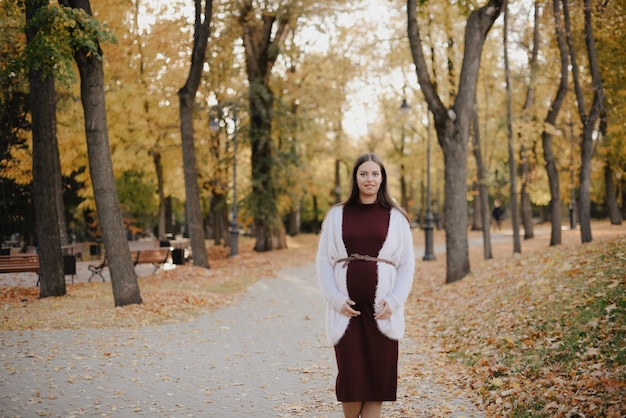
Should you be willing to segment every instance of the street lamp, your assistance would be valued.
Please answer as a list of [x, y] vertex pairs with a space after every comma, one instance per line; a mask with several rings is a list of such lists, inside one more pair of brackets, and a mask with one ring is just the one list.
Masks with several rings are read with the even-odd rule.
[[577, 226], [576, 219], [576, 202], [575, 181], [574, 158], [574, 144], [573, 123], [571, 119], [571, 113], [569, 125], [570, 129], [570, 173], [571, 189], [569, 209], [570, 229], [574, 230]]
[[431, 151], [430, 153], [431, 135], [430, 114], [428, 111], [426, 124], [427, 128], [427, 189], [426, 210], [424, 227], [425, 235], [425, 253], [423, 259], [425, 261], [435, 260], [436, 259], [433, 248], [433, 241], [434, 219], [431, 206]]
[[400, 107], [400, 113], [404, 116], [408, 115], [410, 111], [410, 107], [408, 104], [406, 99], [403, 99], [402, 103]]
[[[237, 220], [238, 216], [237, 195], [237, 151], [238, 115], [236, 106], [229, 106], [225, 105], [224, 107], [218, 106], [218, 110], [221, 116], [225, 118], [230, 118], [233, 124], [233, 195], [232, 210], [230, 228], [230, 257], [234, 256], [238, 254], [238, 237], [239, 233]], [[210, 121], [209, 126], [210, 130], [215, 133], [221, 129], [220, 119], [215, 115]], [[228, 111], [232, 108], [232, 112]]]
[[621, 204], [618, 205], [618, 209], [620, 209], [620, 214], [624, 206], [623, 205], [622, 194], [621, 183], [623, 174], [621, 170], [616, 172], [616, 176], [618, 188], [618, 194], [617, 194], [619, 201], [617, 202]]
[[[423, 228], [425, 235], [425, 252], [423, 258], [424, 261], [436, 260], [433, 247], [433, 241], [434, 219], [431, 206], [431, 191], [430, 158], [430, 113], [428, 113], [428, 118], [426, 122], [427, 130], [427, 182], [426, 211]], [[401, 115], [406, 115], [410, 112], [410, 107], [405, 99], [403, 99], [400, 109]]]

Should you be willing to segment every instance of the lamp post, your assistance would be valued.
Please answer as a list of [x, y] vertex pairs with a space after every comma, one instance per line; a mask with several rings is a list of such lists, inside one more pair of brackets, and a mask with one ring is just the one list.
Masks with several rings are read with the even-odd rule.
[[[434, 219], [431, 204], [431, 190], [430, 157], [430, 113], [428, 113], [428, 118], [426, 122], [427, 132], [427, 173], [426, 212], [423, 227], [425, 235], [425, 252], [423, 258], [424, 261], [436, 260], [433, 247], [433, 241]], [[410, 112], [410, 107], [405, 99], [403, 99], [400, 109], [401, 114], [406, 115]]]
[[426, 261], [436, 260], [433, 247], [433, 239], [434, 221], [431, 204], [431, 165], [430, 152], [431, 136], [430, 113], [428, 113], [427, 116], [427, 185], [426, 211], [424, 227], [425, 235], [425, 252], [423, 260]]
[[623, 207], [622, 193], [621, 184], [623, 174], [620, 169], [620, 171], [617, 171], [615, 175], [616, 175], [618, 190], [617, 197], [618, 195], [618, 208], [621, 214]]
[[574, 158], [574, 144], [573, 123], [571, 119], [571, 113], [569, 125], [570, 129], [570, 173], [571, 189], [569, 209], [570, 227], [573, 231], [577, 227], [576, 222], [576, 204], [575, 181]]
[[[400, 147], [399, 151], [401, 155], [400, 166], [400, 177], [399, 175], [400, 187], [401, 207], [405, 209], [408, 213], [410, 209], [408, 203], [407, 191], [406, 178], [405, 155], [406, 131], [406, 122], [403, 118], [402, 125], [402, 130], [401, 134]], [[404, 98], [400, 108], [401, 115], [406, 116], [410, 108]]]
[[[238, 118], [237, 107], [233, 106], [230, 118], [233, 123], [233, 197], [231, 218], [230, 227], [230, 257], [234, 256], [238, 254], [238, 237], [239, 233], [237, 220], [238, 216], [237, 195], [237, 148]], [[218, 132], [221, 128], [219, 117], [215, 116], [210, 121], [209, 127], [212, 132]], [[224, 112], [224, 108], [218, 106], [219, 113], [225, 117]], [[229, 112], [225, 112], [227, 115]]]

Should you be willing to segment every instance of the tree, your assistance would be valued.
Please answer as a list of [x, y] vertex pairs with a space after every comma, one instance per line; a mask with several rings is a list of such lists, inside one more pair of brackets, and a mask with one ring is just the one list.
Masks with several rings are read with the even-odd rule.
[[[344, 153], [347, 147], [343, 144], [345, 137], [341, 123], [348, 82], [353, 78], [357, 68], [352, 61], [348, 51], [336, 47], [326, 53], [312, 53], [302, 54], [294, 73], [289, 73], [285, 83], [278, 81], [276, 91], [288, 91], [288, 96], [282, 100], [298, 103], [295, 133], [297, 137], [294, 156], [299, 165], [284, 165], [284, 169], [289, 171], [282, 177], [282, 188], [292, 192], [292, 206], [302, 202], [301, 209], [307, 211], [306, 203], [310, 203], [313, 220], [312, 229], [317, 231], [317, 196], [328, 196], [328, 199], [322, 199], [322, 205], [325, 210], [327, 201], [330, 206], [341, 201], [341, 168], [345, 161]], [[345, 36], [340, 27], [332, 35]]]
[[489, 199], [484, 165], [481, 148], [481, 141], [478, 118], [478, 113], [475, 111], [472, 123], [473, 152], [476, 164], [478, 191], [478, 196], [474, 196], [480, 203], [478, 206], [480, 210], [480, 214], [483, 239], [483, 245], [484, 259], [493, 259], [491, 244], [490, 227], [490, 222], [491, 216], [489, 208]]
[[[626, 97], [623, 93], [623, 72], [614, 70], [624, 66], [623, 37], [625, 27], [624, 6], [623, 2], [603, 2], [596, 10], [595, 19], [596, 23], [594, 34], [598, 51], [598, 58], [602, 80], [604, 95], [604, 110], [600, 117], [600, 141], [596, 141], [595, 156], [602, 160], [605, 167], [605, 201], [609, 211], [609, 219], [612, 224], [620, 224], [625, 214], [626, 205], [622, 204], [626, 201], [620, 194], [626, 188], [622, 187], [623, 175], [626, 170]], [[619, 200], [621, 200], [622, 211], [619, 210]]]
[[[611, 224], [616, 225], [622, 225], [622, 215], [619, 209], [616, 197], [616, 189], [614, 179], [615, 174], [608, 163], [604, 166], [605, 182], [605, 186], [606, 202], [609, 212], [609, 219]], [[619, 182], [621, 179], [616, 180]]]
[[30, 244], [29, 239], [35, 235], [34, 231], [32, 199], [32, 164], [30, 159], [22, 165], [22, 159], [28, 159], [28, 139], [27, 134], [30, 130], [32, 118], [29, 114], [28, 97], [28, 70], [23, 63], [24, 47], [23, 10], [16, 5], [3, 1], [0, 5], [0, 14], [4, 30], [0, 34], [1, 48], [3, 52], [0, 56], [0, 105], [3, 110], [0, 115], [0, 238], [5, 239], [17, 232]]
[[[131, 304], [141, 304], [142, 300], [124, 228], [115, 181], [109, 146], [104, 90], [104, 81], [102, 53], [96, 33], [92, 32], [94, 22], [89, 0], [61, 0], [62, 4], [73, 9], [76, 27], [71, 34], [75, 36], [74, 55], [79, 71], [81, 83], [81, 96], [88, 150], [90, 174], [92, 179], [99, 221], [101, 226], [105, 250], [110, 272], [115, 306], [125, 306]], [[77, 43], [85, 34], [90, 41], [86, 44]]]
[[[313, 176], [310, 172], [319, 170], [317, 155], [335, 155], [335, 182], [339, 181], [338, 169], [341, 152], [341, 127], [342, 105], [345, 101], [346, 84], [354, 76], [354, 66], [346, 51], [341, 51], [339, 46], [323, 54], [306, 51], [291, 41], [284, 49], [281, 61], [285, 62], [286, 71], [277, 73], [272, 79], [272, 90], [276, 92], [272, 128], [272, 134], [275, 139], [274, 153], [279, 164], [273, 164], [273, 181], [277, 196], [277, 208], [280, 213], [288, 213], [288, 232], [291, 237], [299, 233], [308, 197], [312, 198], [319, 190], [318, 183], [320, 179], [317, 175]], [[341, 27], [337, 27], [333, 34], [339, 37], [346, 36]], [[335, 187], [336, 194], [340, 194], [340, 185]], [[321, 151], [320, 147], [329, 146], [328, 151]], [[297, 31], [292, 31], [293, 37], [298, 37]], [[324, 186], [328, 187], [329, 183], [324, 179]]]
[[578, 65], [572, 36], [568, 5], [567, 0], [562, 0], [568, 45], [579, 116], [583, 126], [583, 131], [581, 151], [580, 194], [579, 201], [581, 233], [581, 243], [592, 242], [591, 219], [591, 164], [594, 141], [593, 137], [597, 122], [603, 109], [604, 96], [593, 34], [591, 15], [591, 5], [589, 0], [584, 0], [584, 20], [586, 49], [590, 73], [593, 98], [588, 114], [585, 108], [585, 98], [582, 91], [580, 71]]
[[285, 232], [276, 203], [276, 192], [273, 176], [274, 154], [272, 142], [272, 114], [274, 102], [274, 95], [269, 84], [271, 71], [280, 53], [281, 47], [284, 43], [292, 17], [287, 8], [281, 6], [275, 10], [256, 11], [251, 0], [245, 0], [240, 3], [239, 20], [246, 57], [246, 66], [249, 85], [249, 99], [252, 191], [248, 207], [254, 207], [253, 232], [256, 239], [254, 250], [260, 252], [286, 248]]
[[186, 195], [186, 204], [187, 222], [193, 255], [194, 266], [209, 268], [208, 258], [205, 241], [196, 162], [193, 128], [193, 115], [195, 99], [205, 62], [205, 57], [210, 31], [212, 0], [206, 0], [203, 13], [201, 0], [195, 0], [194, 38], [191, 61], [188, 77], [183, 87], [179, 90], [181, 135]]
[[513, 234], [513, 253], [521, 253], [521, 247], [519, 229], [519, 214], [517, 194], [517, 164], [515, 159], [514, 144], [514, 140], [512, 124], [511, 84], [510, 79], [510, 74], [508, 52], [508, 21], [509, 17], [508, 8], [508, 2], [504, 2], [504, 27], [503, 31], [504, 53], [504, 64], [506, 91], [506, 118], [508, 145], [509, 167], [510, 206]]
[[[524, 239], [529, 239], [534, 238], [534, 234], [532, 218], [532, 212], [530, 195], [528, 191], [531, 173], [531, 157], [534, 157], [526, 144], [527, 138], [520, 134], [521, 143], [519, 152], [520, 156], [521, 186], [520, 194], [521, 204], [521, 220], [524, 227]], [[532, 36], [532, 48], [530, 52], [529, 67], [530, 65], [530, 81], [527, 88], [525, 101], [522, 110], [523, 121], [533, 126], [536, 120], [535, 116], [530, 114], [534, 104], [535, 97], [534, 97], [538, 68], [539, 38], [539, 2], [535, 0], [533, 14], [534, 20]], [[536, 141], [534, 139], [532, 148], [534, 151]]]
[[[40, 182], [42, 170], [46, 178], [42, 180], [48, 184], [44, 189], [48, 199], [54, 199], [56, 206], [60, 242], [54, 244], [60, 247], [68, 243], [66, 216], [68, 212], [64, 201], [75, 203], [70, 196], [72, 192], [61, 176], [61, 166], [57, 136], [58, 97], [55, 84], [67, 85], [72, 78], [71, 71], [66, 62], [73, 61], [62, 53], [65, 42], [64, 17], [59, 8], [46, 3], [2, 2], [2, 24], [5, 29], [2, 39], [3, 58], [0, 71], [2, 104], [5, 111], [0, 118], [2, 137], [0, 150], [1, 172], [5, 202], [0, 223], [8, 226], [1, 228], [3, 237], [19, 231], [28, 245], [36, 244], [32, 186], [33, 163], [37, 166], [36, 170]], [[32, 125], [27, 114], [30, 110], [26, 100], [29, 95], [31, 100], [36, 106], [34, 118], [38, 120]], [[38, 149], [32, 155], [29, 143], [33, 125], [39, 130], [33, 142]], [[42, 88], [27, 88], [28, 72], [39, 79], [33, 82]], [[28, 6], [28, 27], [24, 29], [25, 6]], [[45, 152], [41, 155], [42, 143], [41, 133], [46, 137]], [[26, 36], [27, 45], [23, 43], [25, 30], [30, 33]], [[39, 210], [46, 214], [50, 213], [50, 208]], [[42, 111], [43, 106], [54, 106], [46, 111]], [[49, 215], [46, 222], [53, 225]], [[71, 182], [71, 175], [65, 178]], [[32, 159], [35, 153], [38, 160]], [[39, 201], [44, 198], [37, 196]]]
[[[208, 45], [207, 56], [211, 57], [209, 64], [210, 70], [203, 75], [203, 83], [208, 89], [203, 99], [208, 106], [207, 110], [210, 120], [208, 127], [211, 128], [211, 122], [218, 123], [207, 133], [208, 143], [200, 149], [207, 152], [204, 159], [201, 154], [198, 165], [203, 168], [199, 173], [201, 189], [209, 194], [210, 209], [207, 223], [215, 245], [230, 245], [229, 232], [229, 219], [233, 211], [232, 201], [228, 201], [229, 191], [234, 191], [231, 174], [236, 159], [240, 167], [246, 167], [247, 161], [241, 156], [247, 154], [247, 110], [243, 102], [246, 88], [240, 32], [233, 9], [237, 7], [234, 2], [220, 2], [213, 5], [212, 32], [211, 39]], [[232, 119], [235, 115], [235, 109], [237, 114], [237, 132], [238, 144], [242, 145], [235, 156], [234, 149], [234, 141], [235, 125]], [[246, 195], [248, 188], [248, 182], [238, 183], [238, 196]], [[247, 223], [247, 218], [243, 212], [238, 210], [237, 217]]]
[[557, 118], [568, 91], [568, 57], [567, 48], [561, 16], [560, 0], [553, 0], [552, 4], [553, 16], [560, 59], [560, 81], [554, 98], [551, 103], [544, 121], [544, 128], [541, 134], [544, 158], [547, 173], [550, 192], [551, 234], [550, 245], [561, 245], [561, 203], [559, 177], [555, 156], [552, 145], [553, 134]]
[[[147, 222], [136, 232], [150, 236], [156, 230], [158, 238], [163, 239], [167, 233], [175, 232], [170, 218], [166, 216], [172, 196], [184, 202], [185, 191], [181, 147], [178, 99], [176, 95], [182, 83], [180, 75], [189, 63], [189, 32], [179, 29], [188, 25], [193, 16], [188, 17], [179, 12], [181, 2], [153, 2], [142, 0], [127, 1], [123, 0], [92, 0], [93, 13], [106, 13], [107, 27], [111, 32], [122, 34], [116, 44], [109, 43], [101, 45], [107, 58], [104, 63], [109, 135], [116, 178], [120, 178], [126, 170], [141, 173], [141, 182], [152, 189], [151, 197], [159, 206], [152, 206], [149, 213], [132, 214], [136, 217], [141, 217]], [[126, 208], [133, 204], [120, 194], [120, 203]]]
[[486, 36], [500, 13], [504, 0], [490, 0], [488, 4], [471, 12], [466, 25], [464, 54], [457, 94], [451, 107], [446, 108], [437, 93], [428, 71], [423, 53], [417, 18], [417, 0], [407, 0], [408, 34], [412, 55], [421, 88], [434, 118], [439, 143], [444, 155], [445, 175], [446, 267], [446, 282], [450, 283], [461, 279], [470, 272], [467, 226], [466, 178], [467, 174], [467, 146], [469, 134], [469, 126], [475, 112], [476, 86], [482, 49]]
[[[40, 297], [63, 296], [66, 292], [58, 207], [63, 208], [62, 196], [60, 192], [61, 177], [56, 134], [56, 97], [52, 67], [49, 61], [38, 62], [30, 58], [29, 80], [30, 84], [29, 102], [32, 118], [33, 156], [33, 198], [35, 209], [35, 223], [40, 266]], [[38, 33], [46, 23], [45, 17], [48, 0], [32, 0], [26, 2], [26, 34], [29, 47], [37, 48], [46, 44], [42, 41], [38, 46]]]

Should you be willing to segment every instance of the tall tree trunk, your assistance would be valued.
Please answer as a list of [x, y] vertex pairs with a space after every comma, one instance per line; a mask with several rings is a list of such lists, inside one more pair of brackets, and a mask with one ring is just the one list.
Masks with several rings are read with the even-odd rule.
[[214, 245], [218, 246], [221, 245], [226, 245], [229, 243], [228, 236], [228, 210], [227, 206], [226, 195], [220, 191], [218, 193], [215, 188], [211, 200], [211, 207]]
[[163, 169], [160, 150], [156, 147], [149, 152], [152, 156], [155, 167], [155, 171], [157, 176], [157, 185], [159, 201], [158, 228], [158, 238], [161, 240], [165, 239], [167, 235], [166, 228], [166, 201], [164, 193], [164, 188]]
[[276, 203], [277, 199], [273, 176], [273, 159], [271, 129], [271, 116], [273, 105], [273, 95], [268, 85], [260, 83], [256, 77], [250, 81], [250, 134], [252, 151], [251, 155], [252, 203], [254, 210], [253, 228], [256, 240], [254, 250], [258, 252], [270, 251], [276, 249], [286, 248], [286, 241], [285, 230]]
[[[541, 134], [543, 150], [551, 198], [550, 203], [551, 236], [550, 243], [551, 246], [558, 245], [562, 243], [561, 222], [561, 204], [559, 178], [558, 169], [556, 163], [556, 159], [552, 147], [552, 129], [544, 129]], [[544, 121], [544, 126], [549, 127], [555, 127], [556, 120], [568, 91], [568, 57], [567, 48], [561, 16], [560, 0], [553, 0], [553, 17], [554, 19], [561, 64], [561, 73], [560, 80], [555, 97], [552, 102]]]
[[482, 230], [482, 217], [481, 202], [479, 194], [480, 192], [480, 187], [478, 181], [474, 181], [472, 184], [472, 193], [473, 197], [472, 204], [472, 222], [471, 231], [478, 231]]
[[473, 132], [473, 154], [475, 159], [478, 182], [478, 196], [474, 197], [480, 201], [480, 212], [483, 241], [483, 245], [484, 259], [493, 259], [490, 235], [490, 219], [489, 200], [487, 183], [481, 148], [481, 141], [478, 117], [478, 113], [475, 111], [472, 124]]
[[579, 202], [579, 217], [581, 228], [581, 242], [586, 243], [592, 241], [591, 220], [591, 160], [593, 152], [593, 134], [603, 107], [603, 89], [595, 47], [592, 28], [590, 0], [584, 0], [584, 14], [585, 40], [593, 93], [593, 99], [588, 115], [585, 109], [584, 97], [581, 86], [581, 78], [579, 73], [573, 41], [571, 34], [571, 29], [568, 4], [567, 0], [562, 0], [573, 78], [579, 114], [583, 127], [583, 135], [581, 149], [580, 191]]
[[524, 230], [524, 240], [534, 238], [534, 232], [532, 218], [532, 208], [530, 196], [528, 190], [528, 184], [531, 172], [529, 151], [523, 143], [520, 146], [520, 155], [521, 187], [520, 191], [521, 211], [521, 219]]
[[[30, 90], [29, 99], [32, 121], [33, 157], [33, 198], [35, 210], [35, 224], [40, 266], [40, 297], [63, 296], [66, 292], [58, 207], [60, 195], [57, 191], [57, 182], [60, 182], [60, 164], [58, 160], [58, 146], [56, 134], [56, 96], [52, 72], [42, 66], [38, 67], [31, 66], [29, 73]], [[28, 0], [26, 4], [26, 34], [28, 43], [32, 43], [40, 28], [33, 23], [36, 13], [49, 5], [47, 0]]]
[[[246, 65], [249, 84], [249, 102], [250, 124], [252, 193], [249, 199], [249, 207], [253, 208], [253, 228], [256, 240], [254, 250], [260, 252], [286, 248], [285, 229], [276, 204], [277, 199], [273, 176], [274, 160], [271, 131], [274, 96], [269, 85], [271, 70], [280, 52], [280, 47], [284, 42], [291, 17], [287, 11], [279, 10], [274, 12], [264, 11], [258, 19], [252, 1], [240, 2], [240, 13], [239, 20], [243, 33], [242, 37], [246, 55]], [[277, 27], [273, 26], [277, 22]]]
[[507, 125], [508, 147], [510, 184], [510, 205], [513, 235], [513, 253], [521, 253], [521, 247], [519, 227], [519, 212], [517, 192], [517, 164], [515, 159], [514, 142], [514, 138], [512, 126], [512, 114], [511, 91], [510, 73], [508, 61], [508, 2], [505, 2], [504, 11], [504, 26], [503, 30], [504, 52], [504, 65], [506, 92], [506, 115]]
[[291, 208], [289, 215], [289, 235], [293, 237], [293, 236], [297, 236], [300, 232], [301, 228], [301, 205], [299, 201], [295, 206]]
[[56, 135], [56, 128], [55, 130], [55, 145], [51, 151], [55, 153], [52, 158], [55, 165], [55, 188], [57, 213], [60, 242], [61, 246], [66, 246], [69, 242], [67, 224], [65, 216], [64, 194], [64, 190], [59, 151], [58, 142]]
[[[229, 220], [227, 200], [228, 180], [228, 169], [221, 163], [217, 165], [213, 181], [210, 184], [210, 191], [211, 197], [210, 201], [211, 215], [214, 245], [230, 245], [228, 225]], [[221, 142], [221, 136], [218, 131], [211, 138], [210, 145], [210, 152], [216, 162], [226, 160], [222, 154], [222, 150], [228, 151], [229, 142], [224, 146]]]
[[[81, 84], [81, 97], [83, 108], [89, 160], [90, 173], [93, 184], [95, 200], [110, 272], [115, 306], [123, 306], [131, 304], [141, 304], [142, 300], [127, 240], [118, 198], [110, 153], [106, 115], [102, 53], [98, 45], [99, 57], [82, 48], [75, 49], [75, 58], [79, 69]], [[91, 17], [92, 13], [89, 0], [62, 0], [70, 7], [83, 10]], [[93, 40], [97, 45], [97, 38]]]
[[609, 210], [609, 220], [612, 225], [622, 225], [622, 217], [618, 205], [616, 195], [617, 197], [616, 189], [614, 181], [614, 173], [608, 163], [606, 163], [604, 168], [605, 180], [605, 187], [606, 203]]
[[619, 179], [618, 182], [618, 192], [619, 200], [621, 204], [621, 209], [622, 219], [626, 218], [626, 203], [625, 205], [626, 199], [626, 187], [621, 186], [623, 179]]
[[446, 282], [450, 283], [461, 279], [470, 272], [467, 229], [467, 202], [466, 198], [467, 156], [467, 143], [469, 135], [469, 124], [475, 111], [476, 87], [482, 49], [487, 34], [501, 11], [503, 0], [490, 0], [487, 5], [472, 12], [468, 18], [465, 33], [464, 55], [457, 95], [453, 105], [449, 110], [445, 107], [437, 93], [429, 74], [424, 57], [417, 19], [417, 0], [407, 0], [407, 28], [411, 51], [419, 82], [429, 107], [433, 114], [439, 142], [444, 154], [445, 174], [444, 210], [446, 243]]
[[[528, 184], [532, 169], [530, 162], [531, 153], [527, 147], [525, 139], [521, 137], [520, 152], [521, 188], [520, 192], [521, 200], [521, 205], [522, 223], [524, 227], [524, 239], [529, 239], [534, 238], [534, 229], [532, 219], [532, 209], [530, 196], [528, 190]], [[538, 0], [534, 0], [534, 11], [533, 42], [530, 61], [530, 82], [527, 90], [526, 99], [522, 111], [525, 120], [536, 122], [536, 117], [531, 113], [534, 103], [534, 94], [538, 68], [539, 34], [539, 5]], [[532, 156], [536, 157], [534, 150], [535, 141], [533, 139], [533, 152]]]
[[312, 199], [313, 203], [313, 210], [314, 220], [313, 231], [315, 234], [319, 234], [320, 230], [321, 223], [319, 219], [320, 219], [320, 216], [317, 199], [317, 195], [313, 195]]
[[206, 50], [210, 33], [210, 25], [212, 9], [212, 0], [205, 0], [204, 13], [202, 11], [202, 0], [195, 0], [194, 40], [189, 74], [184, 86], [178, 92], [180, 105], [179, 109], [186, 198], [186, 217], [193, 257], [193, 264], [199, 267], [210, 268], [205, 240], [204, 227], [200, 199], [195, 151], [193, 124], [193, 115], [195, 98], [200, 82], [205, 60]]

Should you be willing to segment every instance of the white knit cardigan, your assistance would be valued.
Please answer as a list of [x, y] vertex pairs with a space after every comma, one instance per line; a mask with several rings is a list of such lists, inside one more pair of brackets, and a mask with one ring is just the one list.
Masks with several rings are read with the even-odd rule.
[[[386, 239], [377, 257], [391, 261], [393, 265], [383, 262], [377, 262], [378, 274], [378, 283], [375, 296], [375, 305], [385, 300], [392, 312], [390, 318], [383, 320], [377, 320], [378, 330], [391, 339], [398, 340], [403, 337], [405, 328], [404, 305], [412, 286], [415, 266], [414, 250], [410, 225], [402, 213], [392, 207], [389, 227]], [[338, 260], [348, 257], [342, 235], [343, 206], [339, 205], [331, 208], [327, 214], [322, 226], [316, 261], [318, 278], [322, 294], [327, 303], [326, 318], [326, 331], [329, 341], [335, 346], [344, 335], [350, 319], [339, 312], [348, 298], [346, 269]]]

